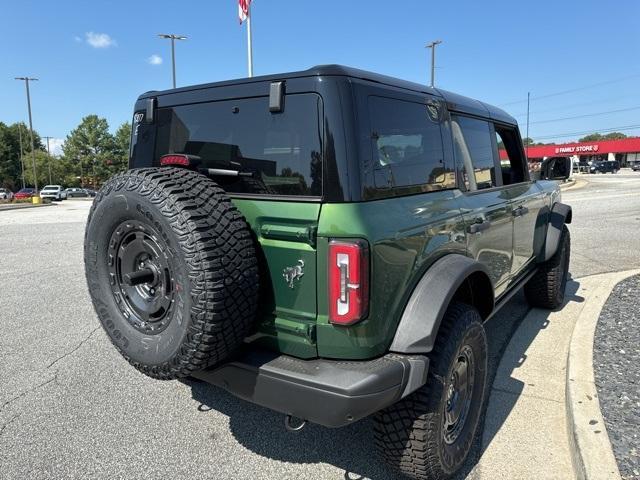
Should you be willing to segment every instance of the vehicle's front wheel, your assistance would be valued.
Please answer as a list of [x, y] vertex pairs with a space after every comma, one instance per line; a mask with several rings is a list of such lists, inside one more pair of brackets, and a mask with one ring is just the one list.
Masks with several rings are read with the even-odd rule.
[[427, 383], [408, 397], [376, 414], [375, 419], [375, 440], [379, 451], [390, 465], [409, 477], [417, 479], [444, 479], [456, 472], [463, 464], [472, 445], [483, 405], [487, 371], [487, 341], [481, 317], [475, 308], [461, 303], [453, 303], [448, 309], [442, 322], [430, 360]]
[[568, 272], [570, 260], [570, 234], [566, 225], [564, 225], [560, 238], [557, 250], [553, 256], [547, 261], [539, 266], [537, 272], [527, 283], [524, 288], [525, 297], [530, 305], [534, 307], [549, 309], [556, 309], [563, 305], [566, 286], [569, 274]]

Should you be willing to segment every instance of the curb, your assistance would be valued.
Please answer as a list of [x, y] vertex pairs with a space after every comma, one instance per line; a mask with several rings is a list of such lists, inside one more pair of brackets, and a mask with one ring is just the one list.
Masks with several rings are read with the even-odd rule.
[[573, 467], [577, 478], [582, 480], [611, 479], [621, 479], [618, 467], [608, 435], [599, 403], [593, 368], [593, 348], [596, 328], [600, 313], [613, 289], [619, 282], [640, 272], [640, 270], [630, 270], [608, 275], [592, 289], [584, 306], [576, 321], [572, 335], [567, 358], [566, 389], [567, 426]]
[[561, 191], [566, 191], [568, 190], [581, 188], [585, 186], [585, 185], [589, 182], [583, 179], [577, 179], [573, 177], [573, 181], [566, 183], [559, 184], [561, 185], [560, 186]]
[[0, 205], [0, 211], [7, 211], [23, 209], [30, 208], [38, 208], [50, 206], [55, 205], [53, 202], [52, 203], [42, 204], [20, 204], [10, 205], [12, 204], [4, 205]]

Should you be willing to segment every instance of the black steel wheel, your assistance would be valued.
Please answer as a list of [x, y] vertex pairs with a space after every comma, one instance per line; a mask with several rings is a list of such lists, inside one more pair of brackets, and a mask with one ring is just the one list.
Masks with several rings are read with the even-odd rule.
[[450, 445], [454, 443], [458, 438], [464, 427], [472, 403], [475, 374], [474, 356], [472, 348], [468, 345], [463, 345], [454, 363], [447, 387], [447, 394], [445, 404], [443, 431], [443, 438], [445, 442]]
[[221, 188], [207, 177], [188, 170], [172, 168], [136, 169], [113, 177], [101, 188], [92, 205], [85, 234], [85, 269], [90, 295], [101, 324], [120, 353], [136, 368], [153, 378], [168, 379], [187, 377], [193, 372], [219, 363], [228, 358], [250, 332], [257, 311], [259, 282], [255, 243], [249, 226]]
[[156, 334], [162, 332], [167, 326], [171, 318], [172, 308], [175, 302], [175, 278], [173, 273], [175, 269], [173, 257], [168, 254], [168, 245], [154, 228], [139, 221], [129, 220], [118, 225], [111, 236], [107, 253], [107, 260], [111, 289], [115, 300], [128, 322], [139, 331], [146, 334]]
[[422, 480], [445, 479], [454, 474], [463, 464], [473, 443], [484, 401], [487, 364], [487, 340], [480, 315], [474, 307], [460, 303], [453, 303], [449, 307], [441, 324], [433, 351], [429, 356], [431, 360], [426, 384], [414, 393], [376, 414], [375, 419], [375, 441], [380, 453], [390, 465], [408, 477]]

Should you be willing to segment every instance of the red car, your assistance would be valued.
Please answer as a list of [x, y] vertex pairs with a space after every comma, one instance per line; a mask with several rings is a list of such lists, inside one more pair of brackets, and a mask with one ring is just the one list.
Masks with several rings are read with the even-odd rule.
[[33, 188], [24, 188], [20, 190], [14, 195], [15, 199], [28, 199], [34, 197], [37, 193], [35, 189]]

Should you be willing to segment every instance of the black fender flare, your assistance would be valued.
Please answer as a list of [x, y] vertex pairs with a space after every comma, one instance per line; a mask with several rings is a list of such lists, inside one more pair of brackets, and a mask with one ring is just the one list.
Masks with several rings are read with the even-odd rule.
[[389, 349], [391, 352], [413, 354], [430, 352], [433, 348], [440, 325], [446, 311], [455, 294], [465, 281], [474, 275], [483, 276], [490, 286], [491, 294], [491, 303], [484, 313], [484, 319], [493, 311], [494, 303], [494, 294], [487, 267], [473, 259], [460, 254], [448, 254], [438, 260], [425, 272], [412, 293], [405, 307], [393, 340]]
[[551, 209], [547, 229], [544, 246], [544, 249], [539, 250], [537, 257], [537, 263], [543, 263], [547, 261], [556, 253], [564, 225], [572, 222], [572, 210], [570, 206], [557, 201]]

